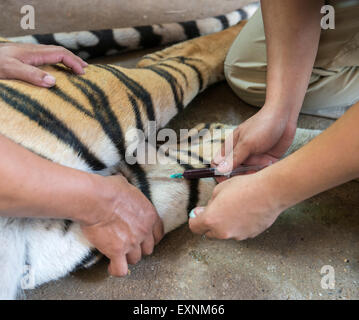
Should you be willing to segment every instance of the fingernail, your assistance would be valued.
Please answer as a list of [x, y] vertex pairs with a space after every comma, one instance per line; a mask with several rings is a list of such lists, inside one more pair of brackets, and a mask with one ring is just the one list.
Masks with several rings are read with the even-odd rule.
[[218, 165], [217, 169], [221, 172], [222, 172], [222, 173], [227, 171], [229, 170], [228, 167], [228, 163], [227, 161], [223, 161]]
[[194, 212], [195, 208], [194, 210], [193, 208], [189, 215], [189, 218], [196, 218], [196, 216]]
[[43, 78], [43, 82], [48, 85], [51, 86], [55, 85], [56, 81], [56, 80], [53, 76], [49, 75], [47, 75]]
[[204, 207], [198, 207], [196, 208], [195, 208], [190, 212], [189, 217], [191, 218], [195, 218], [202, 213], [205, 209]]

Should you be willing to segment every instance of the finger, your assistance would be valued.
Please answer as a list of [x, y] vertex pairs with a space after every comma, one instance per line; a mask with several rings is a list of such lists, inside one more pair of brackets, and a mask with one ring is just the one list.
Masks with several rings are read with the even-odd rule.
[[88, 63], [86, 62], [80, 57], [73, 53], [67, 49], [63, 47], [57, 46], [46, 46], [45, 45], [44, 50], [48, 51], [52, 51], [64, 56], [66, 56], [76, 61], [83, 67], [87, 67], [88, 65]]
[[218, 232], [214, 230], [211, 230], [206, 233], [205, 234], [206, 237], [210, 239], [215, 239], [226, 240], [231, 238], [231, 237], [229, 233], [218, 233]]
[[247, 159], [250, 154], [249, 149], [241, 143], [237, 143], [234, 148], [232, 152], [227, 156], [225, 160], [220, 163], [217, 168], [217, 170], [221, 173], [227, 173], [229, 172], [240, 165]]
[[156, 245], [160, 242], [164, 235], [164, 228], [162, 220], [159, 218], [156, 222], [153, 228], [153, 236], [155, 244]]
[[84, 68], [88, 65], [81, 58], [75, 55], [69, 51], [63, 48], [59, 47], [52, 48], [54, 47], [47, 48], [46, 46], [43, 50], [34, 52], [30, 58], [29, 64], [37, 65], [51, 64], [62, 63], [66, 66], [72, 69], [75, 73], [80, 74], [84, 74]]
[[217, 153], [212, 162], [214, 164], [213, 165], [217, 166], [222, 162], [224, 161], [228, 154], [232, 151], [234, 146], [235, 146], [238, 141], [239, 137], [239, 133], [238, 131], [234, 131], [229, 135], [226, 138], [224, 143], [221, 148], [221, 150]]
[[80, 74], [80, 75], [85, 73], [84, 68], [84, 67], [80, 61], [78, 59], [80, 58], [76, 57], [75, 59], [72, 55], [68, 54], [65, 54], [63, 57], [62, 62], [64, 65], [72, 69], [75, 73]]
[[225, 176], [216, 176], [215, 179], [218, 184], [222, 183], [230, 178], [227, 177]]
[[200, 207], [192, 210], [189, 217], [190, 217], [189, 222], [189, 227], [193, 233], [199, 234], [201, 235], [206, 233], [209, 231], [209, 227], [206, 223], [205, 221], [206, 213], [206, 208], [204, 207]]
[[126, 276], [128, 273], [128, 266], [126, 257], [124, 255], [122, 256], [118, 256], [114, 258], [111, 259], [110, 264], [108, 270], [111, 275], [119, 277]]
[[205, 236], [210, 239], [218, 239], [218, 237], [215, 233], [214, 231], [209, 231], [205, 233]]
[[141, 260], [142, 254], [141, 247], [139, 246], [137, 246], [129, 252], [126, 256], [127, 260], [128, 263], [133, 265], [137, 263]]
[[262, 155], [254, 155], [249, 157], [245, 162], [248, 165], [259, 165], [268, 166], [278, 161], [279, 161], [279, 159], [273, 156], [266, 154]]
[[40, 69], [30, 65], [25, 64], [17, 60], [14, 60], [11, 65], [11, 69], [7, 70], [6, 75], [8, 79], [15, 79], [24, 81], [38, 86], [45, 87], [51, 87], [55, 85], [56, 79], [51, 75]]
[[150, 235], [141, 245], [142, 255], [151, 255], [154, 249], [155, 241], [153, 235]]

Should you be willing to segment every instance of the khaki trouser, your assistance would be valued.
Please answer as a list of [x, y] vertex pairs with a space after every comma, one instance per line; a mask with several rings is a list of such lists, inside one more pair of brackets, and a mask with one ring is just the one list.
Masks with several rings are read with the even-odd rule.
[[[335, 29], [322, 30], [319, 48], [309, 85], [302, 108], [302, 113], [337, 118], [341, 116], [349, 107], [359, 100], [359, 5], [335, 9]], [[265, 37], [261, 11], [260, 8], [248, 22], [232, 45], [225, 62], [225, 72], [228, 83], [239, 97], [249, 104], [260, 107], [264, 104], [266, 92], [266, 69], [267, 63]]]

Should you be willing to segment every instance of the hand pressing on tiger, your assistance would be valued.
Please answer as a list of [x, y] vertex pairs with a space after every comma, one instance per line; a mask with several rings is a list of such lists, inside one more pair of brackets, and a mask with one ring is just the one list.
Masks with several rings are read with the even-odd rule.
[[143, 255], [150, 255], [153, 251], [155, 245], [160, 241], [163, 236], [163, 225], [155, 209], [148, 199], [135, 187], [127, 182], [123, 176], [113, 176], [106, 178], [103, 195], [107, 198], [111, 199], [112, 209], [98, 212], [101, 214], [97, 217], [91, 217], [90, 222], [81, 224], [83, 233], [96, 248], [111, 260], [109, 268], [110, 274], [117, 276], [125, 276], [128, 272], [128, 264], [137, 264]]
[[73, 70], [76, 74], [84, 74], [84, 69], [88, 64], [79, 57], [64, 48], [57, 46], [28, 44], [6, 43], [0, 44], [0, 79], [11, 79], [20, 80], [42, 87], [51, 87], [55, 85], [56, 79], [50, 74], [36, 67], [43, 65], [50, 64], [62, 63]]
[[85, 236], [96, 248], [111, 260], [109, 271], [114, 276], [125, 276], [128, 271], [128, 264], [138, 263], [142, 256], [151, 254], [155, 245], [160, 241], [163, 235], [163, 228], [162, 223], [154, 207], [142, 192], [129, 183], [123, 176], [119, 175], [106, 177], [77, 170], [54, 163], [38, 156], [6, 138], [0, 134], [0, 154], [7, 154], [0, 158], [0, 217], [29, 218], [67, 219], [79, 223]]

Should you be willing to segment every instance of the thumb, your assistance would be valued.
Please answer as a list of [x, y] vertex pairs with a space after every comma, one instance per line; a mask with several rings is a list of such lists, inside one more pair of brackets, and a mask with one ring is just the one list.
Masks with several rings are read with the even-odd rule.
[[192, 232], [198, 234], [205, 234], [209, 229], [205, 222], [205, 215], [206, 207], [198, 207], [194, 209], [193, 209], [190, 214], [189, 226]]
[[12, 69], [8, 71], [7, 76], [8, 79], [13, 79], [20, 80], [42, 87], [46, 87], [48, 88], [54, 86], [56, 82], [56, 80], [53, 76], [38, 68], [21, 62], [17, 61], [12, 64], [11, 68]]
[[236, 144], [237, 144], [239, 137], [239, 133], [235, 131], [234, 131], [226, 137], [224, 144], [222, 144], [221, 149], [215, 156], [212, 162], [213, 165], [216, 166], [223, 162], [231, 152]]
[[229, 172], [240, 165], [249, 157], [250, 153], [249, 149], [240, 143], [237, 143], [234, 148], [226, 157], [217, 167], [217, 170], [221, 173], [227, 173]]

